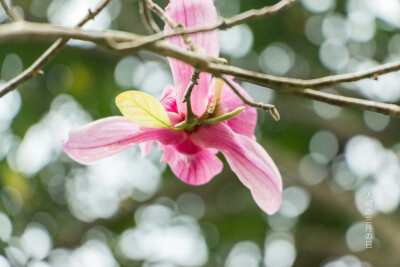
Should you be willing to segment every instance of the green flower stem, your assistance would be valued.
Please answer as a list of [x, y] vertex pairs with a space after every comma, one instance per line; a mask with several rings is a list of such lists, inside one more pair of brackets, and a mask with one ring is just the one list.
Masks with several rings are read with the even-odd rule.
[[193, 120], [194, 121], [190, 124], [189, 124], [185, 121], [175, 125], [175, 127], [172, 127], [173, 130], [178, 131], [186, 130], [191, 131], [198, 125], [210, 125], [219, 123], [230, 119], [239, 115], [245, 108], [244, 106], [243, 106], [221, 116], [203, 120], [202, 118]]
[[245, 108], [244, 106], [243, 106], [236, 109], [231, 112], [225, 114], [221, 116], [204, 120], [198, 122], [199, 125], [210, 125], [222, 122], [230, 119], [240, 114]]

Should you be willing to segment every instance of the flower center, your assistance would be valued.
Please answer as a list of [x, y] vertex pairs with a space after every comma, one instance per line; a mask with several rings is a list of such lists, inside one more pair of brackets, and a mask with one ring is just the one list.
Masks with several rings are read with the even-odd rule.
[[178, 131], [183, 130], [192, 131], [194, 130], [196, 126], [202, 126], [215, 124], [228, 120], [237, 116], [245, 109], [244, 105], [230, 112], [226, 112], [226, 110], [219, 110], [215, 113], [216, 112], [209, 113], [210, 107], [208, 110], [202, 117], [194, 119], [191, 123], [187, 123], [186, 119], [180, 123], [176, 124], [174, 128], [173, 129]]

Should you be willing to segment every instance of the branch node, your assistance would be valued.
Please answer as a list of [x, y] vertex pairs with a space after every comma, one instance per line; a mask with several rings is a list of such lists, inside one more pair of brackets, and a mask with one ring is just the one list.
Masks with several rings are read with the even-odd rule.
[[195, 85], [198, 85], [198, 81], [200, 73], [200, 71], [196, 69], [194, 69], [192, 74], [190, 78], [190, 82], [185, 92], [184, 96], [183, 103], [186, 103], [187, 113], [186, 118], [186, 122], [188, 125], [192, 124], [196, 117], [192, 110], [191, 103], [191, 94]]
[[280, 119], [280, 115], [278, 111], [274, 106], [273, 108], [272, 108], [269, 110], [270, 114], [275, 121], [279, 121]]
[[22, 21], [23, 20], [18, 13], [14, 12], [13, 8], [8, 6], [5, 0], [0, 0], [0, 4], [1, 4], [5, 12], [11, 19], [12, 20], [16, 22], [18, 21]]
[[90, 20], [94, 20], [95, 16], [95, 14], [90, 10], [92, 9], [88, 9], [88, 16]]
[[139, 3], [139, 12], [142, 18], [143, 23], [145, 26], [148, 32], [155, 34], [156, 33], [160, 32], [160, 29], [152, 16], [151, 12], [150, 12], [146, 2], [146, 0], [140, 0]]

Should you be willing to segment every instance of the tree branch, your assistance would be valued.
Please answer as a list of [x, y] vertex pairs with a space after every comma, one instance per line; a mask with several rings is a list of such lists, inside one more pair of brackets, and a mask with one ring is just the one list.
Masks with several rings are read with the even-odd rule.
[[[210, 31], [219, 29], [220, 30], [225, 30], [237, 25], [245, 23], [256, 19], [260, 19], [277, 14], [282, 10], [298, 0], [283, 0], [272, 6], [267, 6], [260, 9], [253, 9], [236, 15], [229, 18], [221, 19], [219, 23], [215, 25], [198, 27], [187, 29], [175, 24], [174, 31], [169, 33], [158, 32], [151, 35], [144, 37], [141, 43], [133, 42], [121, 43], [119, 47], [120, 50], [129, 49], [133, 49], [138, 48], [141, 46], [156, 42], [166, 38], [180, 35], [185, 36], [196, 33]], [[159, 7], [153, 10], [162, 18], [165, 16], [165, 12]], [[164, 21], [169, 24], [172, 22], [171, 26], [175, 23], [170, 19], [164, 17]], [[149, 7], [155, 5], [152, 1]], [[144, 1], [149, 1], [145, 0], [141, 0]]]
[[194, 69], [192, 75], [191, 75], [189, 84], [185, 92], [183, 102], [185, 103], [186, 101], [186, 105], [187, 111], [186, 118], [185, 120], [188, 125], [191, 125], [195, 119], [196, 116], [195, 115], [193, 112], [191, 105], [191, 94], [195, 85], [198, 85], [198, 81], [200, 73], [198, 70]]
[[266, 6], [260, 9], [253, 9], [236, 15], [229, 18], [222, 19], [222, 20], [219, 24], [218, 29], [222, 30], [227, 29], [240, 24], [246, 23], [251, 20], [258, 19], [262, 19], [266, 17], [274, 15], [296, 2], [298, 0], [283, 0], [272, 6]]
[[234, 66], [221, 66], [221, 65], [212, 63], [209, 67], [213, 72], [234, 76], [242, 80], [252, 82], [262, 86], [271, 88], [272, 89], [286, 89], [286, 90], [302, 88], [309, 88], [318, 89], [346, 82], [352, 82], [368, 78], [373, 78], [375, 81], [379, 75], [389, 73], [400, 70], [400, 62], [394, 62], [385, 64], [363, 71], [346, 74], [333, 75], [314, 79], [309, 79], [307, 80], [275, 76], [242, 69]]
[[337, 106], [349, 108], [354, 108], [362, 110], [366, 110], [376, 112], [383, 114], [388, 115], [395, 117], [400, 117], [400, 106], [395, 104], [391, 104], [362, 99], [333, 94], [314, 90], [310, 88], [293, 91], [294, 94], [322, 102]]
[[[2, 86], [0, 88], [0, 97], [17, 88], [21, 84], [33, 78], [38, 74], [44, 73], [40, 69], [49, 61], [66, 45], [70, 38], [60, 38], [48, 48], [30, 67], [25, 70], [20, 74], [12, 79]], [[77, 24], [77, 27], [80, 27], [90, 20], [95, 18], [107, 5], [111, 0], [103, 0], [93, 12], [89, 10], [88, 14]], [[0, 0], [3, 3], [4, 0]]]
[[353, 73], [343, 74], [324, 77], [310, 80], [306, 81], [305, 86], [303, 87], [318, 88], [327, 87], [333, 85], [346, 82], [352, 82], [367, 78], [372, 78], [370, 79], [378, 80], [379, 76], [380, 75], [393, 72], [400, 70], [400, 62], [393, 62], [389, 63], [383, 64], [370, 69]]
[[242, 101], [245, 104], [249, 106], [257, 108], [262, 109], [269, 112], [272, 117], [275, 119], [273, 120], [279, 121], [280, 117], [279, 113], [275, 106], [271, 104], [267, 104], [259, 102], [259, 103], [252, 101], [248, 99], [240, 93], [240, 92], [226, 76], [223, 75], [219, 77], [233, 90], [233, 91]]
[[[19, 75], [4, 85], [0, 89], [0, 97], [15, 89], [21, 84], [35, 77], [37, 74], [42, 73], [40, 70], [56, 53], [64, 47], [68, 40], [57, 40], [44, 54], [27, 69]], [[208, 28], [198, 29], [192, 32], [195, 32], [213, 30], [218, 28], [223, 29], [229, 28], [241, 23], [244, 23], [252, 19], [258, 19], [278, 13], [279, 11], [295, 2], [297, 0], [283, 0], [273, 6], [269, 6], [256, 10], [254, 9], [223, 20], [217, 25], [212, 28]], [[158, 25], [152, 23], [150, 14], [145, 15], [149, 8], [150, 8], [175, 30], [169, 34], [171, 36], [181, 35], [185, 42], [191, 49], [193, 51], [202, 49], [194, 44], [185, 32], [186, 30], [180, 25], [175, 24], [172, 20], [160, 7], [150, 0], [141, 0], [146, 23], [152, 28], [152, 31], [156, 31], [158, 27], [154, 28], [152, 27]], [[131, 50], [138, 49], [144, 46], [162, 39], [169, 36], [168, 34], [164, 36], [163, 31], [144, 38], [139, 42], [129, 42], [126, 44], [115, 44], [115, 48], [122, 50]], [[108, 4], [109, 0], [101, 3], [95, 12], [89, 12], [87, 16], [76, 26], [79, 27], [85, 24], [88, 20], [92, 19]], [[0, 0], [5, 8], [8, 8], [4, 0]], [[219, 63], [226, 63], [226, 60], [218, 59]]]
[[139, 12], [142, 18], [142, 20], [144, 23], [144, 24], [149, 32], [155, 34], [161, 31], [160, 30], [160, 29], [154, 20], [149, 9], [148, 8], [146, 2], [146, 0], [140, 0], [139, 3]]
[[203, 49], [195, 44], [189, 36], [188, 34], [184, 33], [184, 29], [184, 27], [180, 24], [176, 24], [172, 19], [161, 7], [156, 4], [151, 0], [144, 0], [146, 3], [148, 8], [150, 9], [158, 15], [173, 31], [177, 33], [179, 30], [183, 31], [182, 33], [175, 35], [181, 35], [183, 40], [190, 50], [195, 52], [198, 51], [202, 51]]
[[219, 21], [216, 25], [197, 27], [189, 29], [185, 29], [182, 27], [177, 29], [173, 32], [165, 34], [156, 34], [149, 36], [148, 42], [153, 42], [170, 37], [185, 34], [192, 34], [202, 32], [206, 32], [216, 30], [225, 30], [237, 25], [249, 22], [249, 21], [257, 19], [262, 19], [276, 14], [293, 4], [296, 0], [283, 0], [272, 6], [267, 6], [260, 9], [253, 9], [236, 15], [229, 18], [224, 18]]
[[9, 7], [5, 1], [6, 0], [0, 0], [0, 3], [8, 16], [14, 21], [17, 22], [17, 21], [21, 21], [22, 19], [19, 15], [12, 10], [13, 9]]
[[[307, 85], [319, 86], [322, 87], [339, 83], [355, 81], [379, 74], [389, 73], [400, 69], [400, 62], [386, 64], [364, 71], [355, 73], [331, 76], [309, 80], [294, 79], [269, 75], [246, 70], [228, 65], [222, 64], [215, 58], [206, 54], [190, 51], [170, 44], [164, 41], [158, 41], [141, 46], [140, 49], [146, 50], [167, 57], [175, 58], [192, 66], [202, 72], [209, 72], [215, 76], [230, 75], [242, 80], [276, 90], [287, 92], [334, 105], [345, 107], [349, 107], [373, 111], [397, 117], [400, 117], [400, 107], [397, 105], [341, 96], [334, 95], [314, 90]], [[0, 43], [5, 41], [16, 40], [30, 41], [35, 40], [47, 41], [59, 38], [75, 39], [92, 42], [107, 49], [119, 52], [121, 51], [111, 43], [130, 42], [141, 42], [142, 38], [147, 38], [142, 36], [130, 33], [117, 31], [106, 31], [102, 32], [86, 31], [79, 29], [72, 29], [55, 26], [47, 24], [23, 22], [17, 22], [4, 25], [0, 25]], [[123, 52], [131, 52], [139, 50], [137, 48], [132, 50], [123, 50]], [[4, 95], [4, 91], [0, 91], [0, 96]]]

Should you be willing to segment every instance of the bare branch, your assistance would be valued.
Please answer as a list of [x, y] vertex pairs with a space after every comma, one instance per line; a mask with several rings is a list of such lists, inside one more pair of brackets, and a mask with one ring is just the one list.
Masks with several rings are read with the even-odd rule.
[[[400, 62], [394, 62], [390, 63], [386, 63], [370, 69], [353, 73], [328, 76], [320, 78], [306, 80], [283, 77], [279, 77], [271, 75], [263, 74], [257, 72], [245, 70], [232, 66], [211, 65], [210, 67], [214, 73], [223, 73], [237, 77], [245, 81], [256, 80], [259, 85], [272, 88], [309, 88], [318, 89], [346, 82], [353, 82], [367, 78], [371, 78], [375, 80], [381, 75], [393, 72], [400, 70]], [[183, 32], [178, 29], [173, 34], [164, 36], [161, 32], [157, 34], [142, 37], [142, 38], [116, 44], [113, 48], [119, 51], [124, 52], [134, 51], [150, 45], [168, 36], [173, 36]], [[191, 33], [193, 31], [187, 31], [187, 33]]]
[[223, 66], [219, 64], [209, 64], [209, 70], [214, 73], [226, 74], [229, 75], [234, 76], [242, 80], [252, 82], [262, 86], [271, 88], [272, 89], [279, 89], [289, 91], [290, 89], [309, 88], [318, 89], [334, 85], [345, 82], [352, 82], [368, 78], [373, 78], [376, 80], [376, 75], [380, 75], [400, 70], [400, 62], [394, 62], [381, 65], [377, 67], [363, 71], [347, 74], [334, 75], [315, 79], [306, 80], [269, 75], [247, 70], [232, 66]]
[[[236, 15], [229, 18], [222, 19], [218, 24], [209, 26], [195, 27], [196, 28], [186, 29], [175, 24], [174, 30], [174, 32], [168, 33], [156, 33], [152, 35], [148, 36], [140, 43], [130, 43], [120, 44], [122, 49], [131, 49], [138, 48], [143, 45], [147, 45], [154, 42], [170, 37], [181, 35], [185, 36], [191, 34], [216, 30], [225, 30], [237, 25], [245, 23], [255, 19], [260, 19], [277, 14], [282, 10], [298, 0], [283, 0], [272, 6], [267, 6], [260, 9], [253, 9]], [[170, 25], [174, 25], [174, 23], [162, 9], [155, 7], [154, 11], [167, 23]], [[150, 5], [155, 5], [152, 1]], [[141, 0], [146, 1], [148, 0]]]
[[178, 23], [177, 25], [172, 19], [160, 6], [156, 4], [151, 0], [144, 0], [148, 8], [154, 12], [156, 14], [167, 24], [173, 29], [178, 27]]
[[391, 62], [393, 63], [388, 63], [380, 65], [370, 69], [353, 73], [343, 74], [330, 76], [309, 80], [307, 81], [308, 85], [307, 87], [316, 88], [320, 88], [338, 84], [346, 82], [352, 82], [367, 78], [372, 78], [370, 79], [378, 80], [379, 76], [380, 75], [393, 72], [400, 70], [400, 62]]
[[[0, 97], [17, 88], [21, 84], [33, 78], [38, 74], [44, 73], [40, 69], [47, 63], [66, 45], [70, 38], [60, 38], [47, 49], [33, 64], [17, 76], [12, 79], [2, 86], [0, 88]], [[89, 10], [88, 14], [77, 24], [77, 27], [80, 27], [90, 20], [95, 18], [108, 4], [111, 0], [103, 0], [93, 12]]]
[[[60, 37], [88, 41], [115, 51], [131, 53], [140, 49], [147, 50], [163, 56], [172, 57], [182, 61], [202, 71], [210, 72], [218, 76], [223, 74], [234, 76], [242, 80], [250, 82], [273, 89], [287, 91], [302, 88], [320, 88], [333, 85], [344, 82], [352, 82], [371, 77], [400, 70], [400, 62], [388, 63], [363, 71], [354, 73], [329, 76], [315, 79], [307, 80], [273, 76], [219, 63], [219, 60], [208, 55], [201, 55], [169, 44], [164, 41], [159, 41], [152, 43], [146, 43], [148, 37], [130, 33], [117, 31], [106, 31], [102, 32], [86, 31], [75, 29], [70, 29], [42, 23], [19, 22], [2, 25], [0, 25], [0, 42], [7, 42], [15, 40], [22, 41], [47, 41], [56, 39]], [[127, 43], [133, 43], [140, 44], [129, 49], [123, 45]], [[114, 41], [114, 45], [110, 45], [110, 40]]]
[[245, 104], [249, 106], [261, 109], [268, 111], [277, 122], [280, 118], [279, 112], [277, 110], [274, 105], [270, 104], [265, 104], [260, 102], [258, 103], [250, 100], [241, 94], [239, 90], [226, 76], [223, 75], [219, 77], [225, 82], [242, 101]]
[[154, 20], [149, 9], [148, 8], [146, 2], [146, 0], [140, 0], [139, 3], [139, 12], [142, 18], [142, 20], [144, 23], [144, 24], [149, 32], [154, 34], [160, 32], [160, 29]]
[[[179, 31], [180, 30], [184, 30], [184, 27], [180, 24], [176, 24], [172, 19], [161, 7], [156, 4], [151, 0], [144, 0], [146, 3], [149, 9], [153, 10], [168, 26], [175, 32]], [[185, 33], [182, 33], [177, 35], [181, 35], [183, 40], [187, 46], [188, 46], [191, 51], [202, 51], [203, 49], [195, 44], [191, 38], [189, 38], [189, 35]]]
[[192, 124], [196, 116], [195, 115], [192, 110], [191, 101], [191, 94], [195, 85], [198, 85], [198, 81], [200, 73], [198, 70], [194, 69], [192, 75], [191, 75], [189, 84], [185, 92], [183, 101], [184, 103], [186, 102], [187, 113], [186, 118], [186, 122], [188, 125]]
[[[136, 34], [125, 32], [108, 30], [103, 32], [87, 31], [76, 29], [66, 28], [43, 23], [20, 22], [0, 25], [0, 43], [15, 41], [52, 41], [61, 38], [73, 39], [91, 42], [100, 46], [114, 51], [121, 52], [115, 44], [123, 42], [141, 42], [141, 39], [146, 37]], [[219, 63], [219, 60], [211, 56], [193, 52], [173, 45], [163, 41], [159, 41], [145, 46], [141, 46], [140, 49], [149, 51], [167, 57], [175, 58], [201, 70], [207, 68], [208, 63]], [[131, 53], [139, 49], [133, 49], [131, 50], [123, 50], [123, 52]]]
[[388, 115], [395, 117], [400, 117], [400, 106], [395, 104], [391, 104], [362, 99], [343, 96], [341, 95], [336, 95], [324, 92], [318, 91], [308, 88], [292, 92], [295, 94], [315, 100], [337, 106], [349, 108], [353, 108], [362, 110], [366, 110], [376, 112], [383, 114]]
[[[380, 74], [391, 72], [398, 70], [400, 63], [394, 63], [382, 65], [366, 71], [351, 74], [337, 75], [311, 80], [294, 79], [269, 75], [246, 70], [240, 68], [222, 64], [217, 59], [210, 56], [184, 49], [170, 44], [164, 41], [158, 41], [153, 43], [145, 45], [140, 48], [163, 56], [175, 58], [192, 66], [202, 72], [207, 72], [211, 73], [215, 76], [228, 75], [235, 76], [236, 78], [276, 90], [287, 92], [334, 105], [369, 110], [393, 116], [400, 117], [400, 108], [398, 105], [382, 103], [360, 99], [334, 95], [318, 91], [306, 86], [310, 84], [322, 86], [331, 85], [343, 82], [360, 80], [372, 76], [377, 73]], [[55, 26], [47, 24], [23, 22], [17, 22], [4, 25], [0, 25], [0, 42], [15, 40], [33, 41], [42, 40], [47, 41], [62, 37], [92, 42], [98, 45], [114, 51], [119, 51], [109, 43], [111, 39], [114, 43], [129, 42], [141, 42], [141, 39], [146, 37], [130, 33], [117, 31], [108, 31], [102, 32], [84, 31], [80, 29], [72, 29]], [[135, 50], [123, 50], [126, 52], [131, 52]]]
[[112, 0], [103, 0], [96, 8], [94, 11], [89, 10], [87, 15], [78, 23], [76, 27], [81, 27], [89, 21], [94, 19], [109, 3]]
[[225, 29], [230, 28], [236, 25], [245, 23], [251, 20], [258, 19], [262, 19], [266, 17], [274, 15], [293, 4], [293, 3], [297, 1], [298, 0], [283, 0], [272, 6], [267, 6], [260, 9], [253, 9], [228, 18], [222, 20], [220, 24], [222, 25], [218, 28], [222, 30]]
[[[188, 30], [187, 33], [194, 33], [201, 32], [210, 31], [218, 29], [221, 30], [225, 30], [237, 25], [246, 23], [252, 20], [258, 19], [262, 19], [277, 14], [284, 9], [288, 7], [298, 0], [283, 0], [272, 6], [266, 6], [260, 9], [252, 9], [242, 13], [233, 16], [229, 18], [224, 18], [216, 25], [200, 28]], [[167, 34], [166, 37], [170, 37]]]
[[19, 15], [12, 10], [13, 9], [9, 7], [5, 1], [6, 0], [0, 0], [0, 3], [8, 16], [14, 21], [17, 22], [17, 21], [21, 21], [22, 19]]

